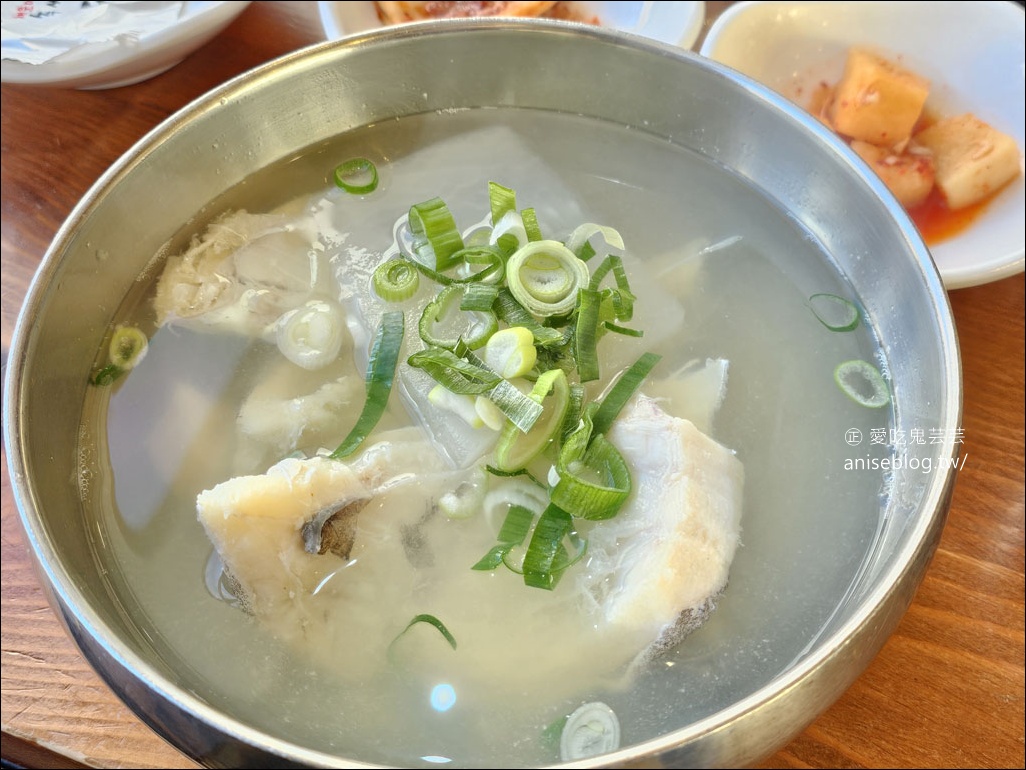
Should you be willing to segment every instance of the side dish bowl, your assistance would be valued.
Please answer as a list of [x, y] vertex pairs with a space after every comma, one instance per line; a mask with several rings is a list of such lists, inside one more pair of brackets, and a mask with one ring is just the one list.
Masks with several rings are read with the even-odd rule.
[[154, 32], [143, 34], [125, 32], [111, 40], [82, 44], [46, 62], [36, 64], [5, 58], [2, 63], [2, 82], [28, 85], [88, 89], [116, 88], [136, 83], [163, 73], [218, 35], [248, 6], [249, 2], [193, 2], [183, 2], [180, 16], [174, 24]]
[[1019, 176], [1004, 187], [966, 229], [930, 247], [947, 289], [954, 289], [990, 282], [1023, 271], [1026, 257], [1026, 180], [1022, 172], [1026, 138], [1026, 72], [1023, 67], [1026, 44], [1023, 7], [1017, 3], [997, 1], [973, 3], [859, 2], [741, 2], [728, 9], [711, 27], [700, 53], [740, 71], [807, 108], [819, 83], [837, 84], [842, 72], [850, 46], [867, 47], [930, 81], [932, 87], [925, 108], [937, 118], [970, 113], [1014, 139], [1019, 147]]
[[[431, 23], [374, 31], [305, 49], [244, 74], [187, 106], [144, 137], [96, 183], [62, 226], [35, 277], [14, 334], [4, 394], [4, 435], [21, 522], [54, 607], [93, 668], [146, 723], [184, 753], [209, 766], [368, 766], [391, 763], [352, 745], [310, 739], [275, 691], [264, 691], [254, 672], [249, 706], [212, 679], [207, 662], [189, 656], [172, 641], [180, 633], [202, 640], [203, 629], [186, 630], [195, 605], [180, 606], [171, 626], [158, 627], [140, 607], [132, 587], [118, 581], [119, 565], [104, 544], [96, 510], [83, 500], [84, 482], [102, 494], [110, 479], [80, 477], [97, 446], [84, 445], [81, 432], [95, 359], [124, 303], [136, 300], [154, 276], [153, 256], [215, 216], [210, 203], [264, 168], [291, 160], [350, 131], [424, 113], [440, 121], [470, 111], [501, 122], [504, 108], [570, 115], [581, 124], [625, 127], [659, 145], [676, 145], [760, 196], [778, 222], [796, 226], [822, 248], [822, 267], [838, 274], [854, 294], [875, 337], [893, 403], [880, 424], [904, 435], [930, 436], [905, 448], [904, 463], [879, 477], [867, 494], [835, 499], [840, 519], [862, 521], [868, 536], [815, 542], [816, 511], [804, 526], [799, 500], [823, 479], [844, 476], [842, 467], [821, 467], [814, 448], [793, 447], [804, 468], [778, 463], [787, 452], [788, 420], [825, 421], [827, 414], [778, 414], [757, 387], [738, 393], [779, 430], [746, 459], [746, 477], [783, 476], [796, 521], [769, 518], [754, 492], [745, 499], [743, 544], [711, 633], [684, 639], [677, 665], [643, 681], [674, 705], [654, 709], [656, 728], [637, 728], [625, 719], [623, 747], [572, 766], [736, 766], [757, 762], [788, 742], [841, 695], [878, 652], [909, 604], [939, 541], [954, 483], [961, 409], [960, 363], [954, 327], [941, 278], [911, 222], [843, 142], [771, 89], [695, 54], [629, 34], [552, 22], [490, 20]], [[612, 145], [590, 172], [632, 185], [632, 160]], [[417, 754], [417, 766], [445, 760], [445, 744]], [[246, 659], [241, 648], [232, 664], [263, 671], [275, 661]], [[786, 371], [789, 361], [766, 357], [767, 381]], [[836, 600], [816, 593], [826, 581], [840, 585]], [[828, 335], [802, 308], [783, 308]], [[497, 766], [514, 766], [522, 760], [510, 753]], [[778, 533], [793, 530], [795, 541], [783, 542]], [[185, 570], [179, 579], [203, 581]], [[729, 315], [730, 293], [720, 301]], [[195, 516], [187, 501], [181, 515]]]
[[[705, 17], [705, 2], [654, 3], [650, 2], [572, 2], [564, 3], [572, 18], [597, 19], [600, 25], [643, 36], [659, 41], [690, 49], [700, 35]], [[368, 31], [382, 26], [373, 2], [329, 2], [318, 2], [319, 15], [327, 40], [335, 40], [349, 34]]]

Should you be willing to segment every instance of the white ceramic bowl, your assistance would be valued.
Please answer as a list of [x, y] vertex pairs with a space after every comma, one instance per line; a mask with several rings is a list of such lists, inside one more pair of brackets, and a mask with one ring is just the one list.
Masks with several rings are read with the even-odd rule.
[[[652, 2], [572, 2], [574, 9], [584, 14], [596, 16], [604, 26], [644, 36], [662, 42], [690, 49], [696, 41], [705, 19], [705, 2]], [[336, 40], [346, 35], [382, 27], [372, 2], [322, 2], [318, 3], [322, 24], [327, 40]]]
[[5, 59], [2, 63], [2, 82], [30, 85], [90, 89], [113, 88], [137, 83], [160, 74], [182, 61], [188, 55], [215, 37], [248, 6], [249, 2], [184, 2], [180, 19], [175, 24], [152, 33], [142, 35], [130, 44], [118, 41], [98, 42], [82, 45], [44, 63], [34, 64]]
[[742, 2], [728, 9], [711, 28], [699, 52], [756, 79], [805, 107], [809, 92], [819, 82], [837, 83], [850, 45], [868, 45], [932, 81], [928, 109], [941, 116], [970, 112], [1017, 140], [1020, 150], [1020, 175], [990, 202], [981, 216], [963, 232], [930, 248], [947, 289], [978, 285], [1024, 271], [1026, 188], [1022, 172], [1022, 153], [1026, 143], [1026, 89], [1024, 11], [1017, 3], [994, 2]]

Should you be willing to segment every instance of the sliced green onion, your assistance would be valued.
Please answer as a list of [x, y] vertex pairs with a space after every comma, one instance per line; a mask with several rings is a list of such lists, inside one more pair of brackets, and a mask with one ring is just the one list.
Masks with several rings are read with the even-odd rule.
[[809, 300], [809, 306], [815, 316], [827, 329], [837, 332], [844, 332], [853, 330], [859, 325], [860, 317], [859, 308], [852, 302], [842, 297], [827, 293], [812, 294]]
[[565, 549], [562, 541], [574, 529], [570, 514], [551, 503], [541, 515], [536, 525], [525, 556], [523, 566], [524, 581], [527, 585], [548, 590], [554, 589], [562, 573], [562, 570], [554, 570], [554, 566], [561, 549]]
[[526, 245], [529, 241], [525, 226], [519, 213], [513, 209], [504, 214], [494, 227], [489, 239], [489, 243], [496, 246], [505, 254], [511, 255], [521, 247]]
[[113, 333], [108, 348], [108, 354], [109, 362], [98, 370], [90, 378], [89, 382], [95, 386], [108, 386], [140, 362], [148, 350], [148, 340], [145, 334], [136, 327], [126, 326], [119, 326]]
[[500, 220], [507, 212], [516, 210], [516, 195], [515, 191], [511, 189], [493, 181], [489, 181], [488, 186], [491, 220], [493, 226], [497, 225]]
[[414, 626], [420, 623], [425, 623], [435, 628], [446, 640], [454, 651], [457, 647], [457, 643], [454, 637], [444, 624], [436, 616], [429, 614], [417, 614], [393, 640], [390, 646], [393, 645]]
[[543, 326], [521, 305], [506, 287], [499, 291], [494, 304], [494, 309], [499, 319], [509, 327], [521, 326], [530, 329], [537, 344], [544, 347], [560, 346], [565, 343], [562, 333], [553, 328]]
[[611, 227], [590, 223], [584, 223], [576, 228], [566, 241], [566, 247], [580, 258], [585, 261], [599, 252], [593, 243], [594, 236], [601, 235], [605, 245], [602, 254], [609, 254], [611, 249], [615, 249], [621, 252], [625, 249], [624, 242], [618, 231]]
[[456, 355], [450, 350], [439, 348], [429, 348], [413, 354], [407, 359], [409, 365], [423, 370], [439, 383], [455, 393], [478, 395], [488, 393], [501, 381], [501, 377], [488, 369], [471, 363]]
[[490, 312], [498, 293], [498, 287], [494, 285], [474, 283], [465, 285], [460, 303], [460, 310], [467, 311]]
[[603, 302], [611, 305], [614, 317], [621, 321], [629, 321], [633, 316], [633, 304], [636, 296], [631, 292], [625, 269], [621, 258], [616, 255], [608, 255], [599, 266], [592, 276], [589, 288], [597, 291], [602, 281], [609, 272], [613, 272], [616, 288], [603, 289]]
[[498, 322], [495, 314], [489, 311], [477, 311], [465, 312], [460, 309], [466, 293], [471, 288], [462, 284], [455, 284], [445, 288], [425, 307], [420, 319], [418, 329], [421, 338], [426, 345], [448, 349], [453, 349], [461, 339], [472, 349], [482, 346], [498, 328]]
[[620, 725], [615, 713], [610, 707], [600, 701], [583, 705], [572, 713], [566, 720], [560, 738], [560, 756], [563, 762], [571, 762], [615, 751], [620, 745]]
[[584, 408], [585, 390], [582, 384], [574, 383], [569, 386], [569, 401], [561, 433], [561, 444], [579, 427], [582, 417]]
[[643, 330], [634, 329], [627, 327], [620, 326], [608, 321], [602, 321], [601, 327], [611, 332], [636, 338], [640, 338], [644, 336]]
[[543, 240], [543, 236], [538, 222], [536, 213], [534, 208], [526, 208], [521, 211], [521, 217], [528, 240], [530, 242]]
[[503, 563], [503, 557], [512, 549], [512, 545], [504, 543], [499, 543], [494, 546], [477, 562], [471, 566], [471, 570], [482, 571], [491, 571], [496, 569], [499, 565]]
[[521, 476], [526, 476], [532, 482], [539, 487], [547, 491], [547, 486], [524, 468], [517, 469], [512, 471], [505, 471], [487, 463], [484, 468], [488, 473], [500, 477], [507, 478]]
[[412, 263], [405, 259], [394, 259], [381, 264], [374, 272], [372, 282], [375, 291], [385, 302], [402, 302], [413, 296], [419, 287], [419, 273]]
[[565, 372], [560, 369], [554, 369], [541, 374], [529, 395], [531, 399], [544, 406], [542, 415], [527, 433], [522, 432], [513, 423], [507, 426], [500, 437], [495, 453], [496, 467], [509, 472], [524, 467], [556, 438], [561, 430], [569, 399], [569, 387]]
[[378, 171], [374, 163], [367, 158], [353, 158], [337, 166], [334, 171], [334, 182], [338, 187], [351, 194], [363, 195], [372, 192], [377, 188], [379, 181]]
[[443, 286], [448, 286], [460, 283], [458, 279], [443, 274], [427, 266], [418, 260], [402, 254], [399, 258], [405, 261], [430, 280]]
[[865, 407], [878, 408], [885, 406], [890, 402], [890, 394], [886, 381], [875, 366], [863, 360], [851, 360], [840, 363], [835, 369], [834, 378], [837, 384], [844, 393], [857, 403]]
[[[630, 472], [622, 456], [613, 444], [600, 434], [592, 435], [589, 442], [574, 439], [584, 434], [583, 430], [571, 435], [562, 449], [557, 464], [559, 480], [551, 492], [551, 502], [575, 517], [591, 520], [602, 520], [614, 517], [627, 499], [632, 488]], [[586, 449], [580, 453], [581, 445], [586, 443]]]
[[513, 326], [494, 333], [488, 340], [484, 349], [484, 364], [506, 379], [511, 379], [524, 376], [534, 367], [537, 360], [537, 350], [534, 345], [534, 336], [528, 328], [521, 326]]
[[89, 380], [92, 385], [97, 386], [109, 386], [121, 376], [126, 373], [125, 370], [112, 364], [107, 364], [98, 370]]
[[466, 283], [480, 282], [486, 284], [497, 284], [501, 283], [505, 275], [506, 254], [497, 246], [484, 244], [468, 246], [452, 255], [454, 261], [462, 261], [469, 266], [484, 265], [484, 269], [478, 271], [465, 278], [459, 280]]
[[503, 563], [505, 557], [513, 548], [522, 544], [527, 537], [536, 514], [529, 508], [514, 504], [510, 506], [497, 538], [497, 544], [471, 568], [475, 570], [486, 571], [493, 570]]
[[275, 324], [275, 337], [279, 351], [291, 362], [310, 371], [320, 369], [336, 360], [345, 337], [345, 322], [341, 309], [336, 303], [319, 300], [310, 300], [302, 306], [282, 315]]
[[366, 398], [360, 416], [348, 435], [330, 455], [331, 459], [344, 459], [357, 450], [379, 421], [387, 406], [395, 374], [404, 332], [404, 315], [402, 311], [387, 311], [383, 315], [377, 331], [370, 355], [366, 377]]
[[620, 376], [617, 381], [605, 396], [593, 419], [595, 434], [603, 434], [607, 432], [619, 413], [660, 359], [659, 355], [652, 353], [645, 353]]
[[597, 349], [599, 317], [601, 306], [601, 298], [598, 291], [583, 288], [578, 291], [578, 297], [574, 341], [578, 372], [581, 382], [593, 381], [600, 377]]
[[543, 405], [530, 396], [523, 393], [507, 380], [503, 379], [489, 392], [488, 398], [493, 404], [505, 417], [500, 429], [506, 426], [506, 419], [514, 427], [522, 433], [526, 433], [533, 429], [543, 412]]
[[543, 240], [529, 243], [514, 254], [507, 263], [507, 281], [509, 290], [520, 304], [531, 314], [541, 319], [569, 314], [574, 308], [579, 289], [588, 285], [590, 275], [587, 265], [562, 244], [557, 241]]
[[133, 326], [119, 326], [113, 333], [109, 346], [109, 358], [112, 365], [124, 371], [130, 370], [143, 359], [148, 349], [148, 340], [145, 334], [139, 329]]
[[409, 224], [412, 234], [428, 244], [433, 255], [433, 263], [427, 265], [441, 272], [455, 264], [452, 255], [465, 247], [453, 217], [447, 206], [441, 198], [437, 197], [412, 206], [409, 213]]

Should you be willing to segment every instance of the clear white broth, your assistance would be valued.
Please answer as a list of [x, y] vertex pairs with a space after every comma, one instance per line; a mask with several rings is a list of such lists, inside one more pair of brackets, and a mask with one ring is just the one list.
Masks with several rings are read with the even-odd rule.
[[[541, 736], [546, 727], [585, 701], [602, 700], [619, 714], [624, 746], [642, 742], [709, 716], [766, 684], [804, 654], [844, 599], [877, 539], [886, 500], [883, 472], [845, 470], [845, 461], [872, 451], [844, 443], [850, 427], [869, 433], [891, 426], [891, 409], [865, 409], [840, 392], [833, 379], [834, 366], [849, 358], [880, 362], [878, 345], [866, 323], [850, 333], [831, 333], [813, 315], [806, 300], [820, 291], [856, 299], [828, 255], [801, 225], [741, 178], [686, 149], [636, 130], [575, 116], [498, 108], [413, 116], [354, 131], [256, 174], [221, 199], [207, 203], [172, 245], [180, 248], [205, 222], [228, 210], [266, 211], [321, 195], [331, 198], [342, 258], [350, 248], [380, 255], [392, 244], [392, 225], [412, 204], [439, 194], [463, 226], [486, 215], [489, 179], [516, 189], [520, 206], [535, 206], [543, 230], [560, 239], [582, 221], [604, 222], [619, 229], [629, 249], [631, 274], [658, 269], [660, 286], [676, 295], [684, 312], [682, 328], [657, 328], [662, 308], [647, 309], [657, 326], [635, 348], [659, 351], [669, 372], [693, 358], [729, 359], [729, 387], [711, 435], [737, 453], [745, 468], [743, 535], [726, 590], [706, 624], [640, 671], [629, 688], [582, 680], [556, 685], [528, 677], [520, 690], [469, 683], [446, 712], [431, 707], [430, 690], [443, 679], [408, 677], [395, 670], [354, 688], [324, 658], [278, 642], [268, 628], [208, 592], [203, 575], [212, 547], [196, 517], [196, 494], [235, 474], [235, 413], [259, 376], [268, 345], [163, 327], [153, 335], [146, 361], [113, 390], [90, 389], [82, 438], [83, 491], [88, 514], [96, 519], [94, 550], [127, 617], [168, 666], [178, 684], [224, 712], [270, 735], [308, 748], [365, 762], [406, 766], [504, 767], [552, 764], [559, 750]], [[376, 159], [383, 175], [380, 190], [364, 198], [344, 195], [330, 185], [331, 168], [354, 155]], [[146, 286], [126, 303], [121, 320], [153, 325]], [[385, 426], [408, 419], [395, 397]], [[443, 675], [459, 681], [458, 665]]]

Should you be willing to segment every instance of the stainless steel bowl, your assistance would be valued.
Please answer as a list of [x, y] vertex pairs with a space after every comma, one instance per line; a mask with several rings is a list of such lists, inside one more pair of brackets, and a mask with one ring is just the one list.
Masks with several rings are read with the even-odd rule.
[[[255, 171], [352, 128], [426, 111], [513, 106], [565, 112], [632, 127], [703, 154], [761, 189], [824, 244], [865, 305], [889, 361], [898, 430], [930, 424], [945, 440], [912, 448], [934, 463], [958, 455], [954, 436], [961, 417], [960, 367], [955, 333], [944, 290], [928, 253], [904, 213], [852, 153], [814, 120], [756, 83], [688, 52], [615, 32], [558, 23], [489, 21], [444, 23], [385, 30], [303, 50], [245, 74], [196, 101], [152, 131], [98, 181], [60, 230], [32, 286], [17, 327], [9, 362], [3, 419], [12, 479], [25, 531], [56, 610], [90, 663], [143, 720], [185, 753], [212, 766], [356, 766], [362, 757], [331, 756], [274, 737], [207, 701], [123, 613], [91, 548], [76, 478], [78, 434], [88, 371], [115, 312], [155, 253], [204, 205]], [[755, 762], [788, 742], [842, 693], [876, 654], [906, 609], [933, 553], [946, 516], [955, 470], [946, 468], [927, 475], [896, 475], [880, 539], [852, 594], [794, 663], [735, 697], [730, 705], [673, 731], [574, 766], [732, 766]]]

